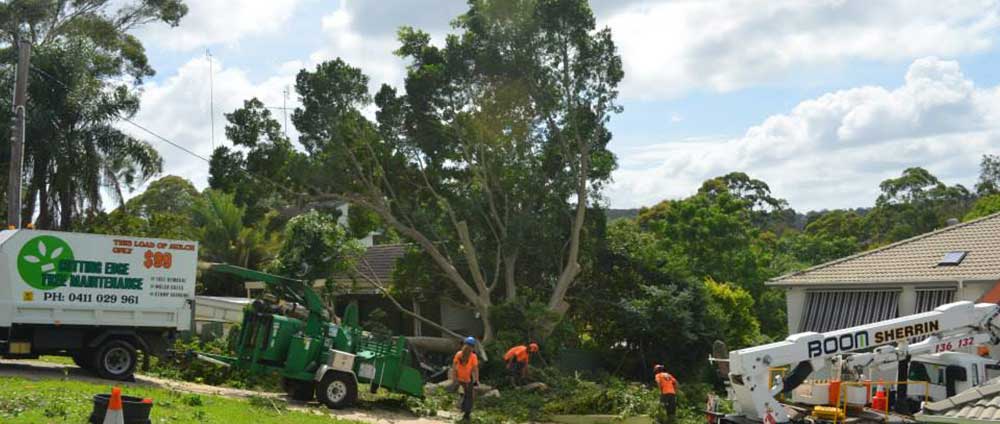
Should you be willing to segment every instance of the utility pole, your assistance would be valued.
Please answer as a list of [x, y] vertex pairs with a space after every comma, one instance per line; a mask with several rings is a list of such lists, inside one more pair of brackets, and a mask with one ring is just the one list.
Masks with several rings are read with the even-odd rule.
[[214, 111], [214, 77], [213, 60], [210, 51], [206, 48], [206, 56], [209, 62], [210, 74], [210, 110], [211, 132], [211, 141], [213, 152], [214, 153], [215, 146], [214, 139], [215, 118]]
[[284, 134], [287, 140], [288, 136], [288, 124], [287, 101], [289, 94], [289, 89], [287, 85], [283, 91], [283, 108], [282, 108], [284, 115]]
[[7, 219], [9, 227], [17, 228], [21, 226], [21, 195], [23, 156], [25, 136], [25, 121], [28, 78], [30, 62], [30, 43], [25, 40], [18, 40], [18, 64], [16, 70], [16, 78], [13, 103], [14, 120], [11, 130], [11, 159], [9, 171], [8, 202], [8, 212]]

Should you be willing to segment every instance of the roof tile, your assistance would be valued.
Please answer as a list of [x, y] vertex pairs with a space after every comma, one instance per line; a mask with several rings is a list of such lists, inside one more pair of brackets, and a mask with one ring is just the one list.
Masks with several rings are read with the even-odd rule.
[[926, 404], [923, 411], [917, 415], [921, 417], [920, 421], [934, 422], [933, 417], [937, 416], [951, 418], [956, 418], [977, 421], [985, 421], [1000, 422], [1000, 381], [993, 381], [979, 388], [970, 389], [948, 399]]
[[385, 283], [392, 281], [393, 274], [396, 262], [400, 258], [405, 255], [407, 245], [403, 244], [388, 244], [384, 245], [376, 245], [368, 248], [362, 258], [358, 261], [357, 268], [358, 272], [364, 277], [375, 279], [380, 282]]
[[[917, 282], [923, 281], [936, 282], [963, 280], [1000, 280], [1000, 223], [1000, 212], [983, 218], [947, 227], [879, 248], [778, 277], [768, 282], [772, 285], [806, 285], [811, 284]], [[945, 254], [953, 251], [967, 251], [967, 255], [958, 266], [937, 266]]]

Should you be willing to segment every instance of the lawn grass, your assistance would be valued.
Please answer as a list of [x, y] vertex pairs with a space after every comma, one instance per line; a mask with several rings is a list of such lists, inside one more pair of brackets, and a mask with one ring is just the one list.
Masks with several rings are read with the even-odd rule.
[[[125, 395], [153, 399], [154, 403], [151, 417], [152, 423], [218, 423], [222, 424], [245, 423], [264, 424], [291, 423], [302, 424], [325, 423], [349, 424], [354, 422], [287, 409], [283, 401], [260, 398], [245, 400], [203, 395], [190, 394], [157, 388], [125, 386], [122, 391]], [[92, 398], [96, 393], [110, 393], [111, 384], [96, 384], [67, 380], [36, 380], [2, 377], [0, 381], [0, 423], [86, 423], [92, 409]]]
[[39, 361], [63, 365], [76, 366], [72, 358], [64, 356], [59, 356], [43, 355], [38, 358]]

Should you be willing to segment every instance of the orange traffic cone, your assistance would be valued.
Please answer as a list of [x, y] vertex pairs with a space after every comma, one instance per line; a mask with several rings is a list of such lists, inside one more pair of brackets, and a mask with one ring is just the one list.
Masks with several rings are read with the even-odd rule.
[[115, 386], [112, 390], [103, 424], [124, 424], [123, 405], [121, 395], [121, 389]]
[[880, 384], [877, 388], [876, 394], [872, 400], [872, 409], [880, 411], [888, 411], [888, 400], [885, 392], [882, 386]]

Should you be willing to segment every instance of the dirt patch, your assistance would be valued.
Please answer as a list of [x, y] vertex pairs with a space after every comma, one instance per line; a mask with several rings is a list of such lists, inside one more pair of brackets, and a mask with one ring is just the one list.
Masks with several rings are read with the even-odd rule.
[[[134, 382], [114, 382], [98, 378], [86, 371], [74, 366], [31, 360], [1, 360], [0, 365], [0, 377], [19, 377], [29, 379], [61, 379], [65, 378], [97, 384], [113, 384], [126, 387], [140, 386], [164, 388], [180, 392], [236, 398], [265, 397], [287, 400], [284, 393], [258, 391], [220, 387], [196, 383], [172, 380], [137, 374]], [[429, 424], [437, 424], [451, 422], [446, 420], [417, 417], [403, 412], [351, 409], [332, 411], [318, 404], [288, 401], [289, 408], [318, 415], [323, 415], [372, 423]]]

